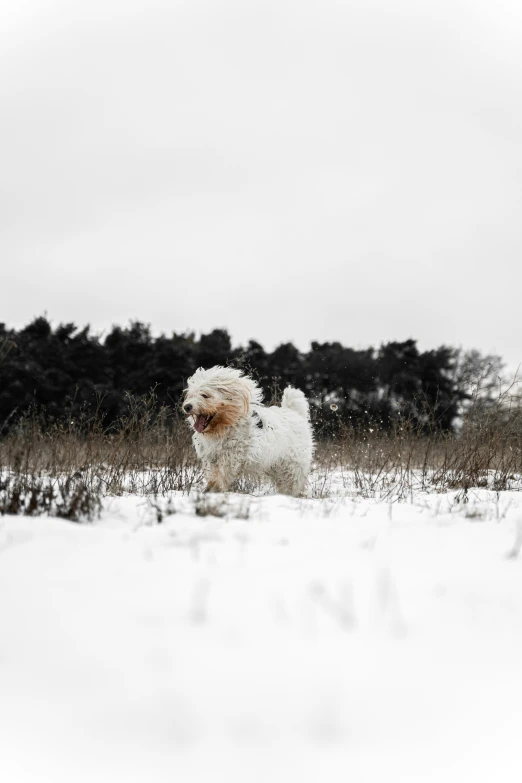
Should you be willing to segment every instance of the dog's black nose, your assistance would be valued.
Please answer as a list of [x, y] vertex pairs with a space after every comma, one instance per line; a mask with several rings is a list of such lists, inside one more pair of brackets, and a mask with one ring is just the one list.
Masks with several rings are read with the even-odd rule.
[[190, 410], [191, 412], [193, 406], [190, 404], [188, 403], [184, 405], [183, 408], [186, 413], [190, 413]]

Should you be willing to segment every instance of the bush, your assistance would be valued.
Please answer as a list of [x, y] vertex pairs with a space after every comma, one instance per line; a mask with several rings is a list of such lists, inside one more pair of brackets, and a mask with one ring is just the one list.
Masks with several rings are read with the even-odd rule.
[[64, 480], [53, 480], [40, 476], [26, 476], [15, 474], [6, 476], [0, 479], [0, 515], [8, 514], [33, 516], [44, 515], [53, 516], [77, 522], [85, 520], [91, 520], [100, 514], [102, 506], [101, 493], [101, 485], [88, 487], [82, 480], [72, 477], [68, 477]]

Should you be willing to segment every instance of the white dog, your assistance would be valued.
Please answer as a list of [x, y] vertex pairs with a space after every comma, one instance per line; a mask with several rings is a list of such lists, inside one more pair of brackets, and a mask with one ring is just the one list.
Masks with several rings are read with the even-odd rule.
[[262, 393], [255, 381], [236, 369], [216, 366], [206, 370], [200, 367], [189, 380], [182, 408], [189, 417], [189, 424], [195, 430], [193, 441], [197, 455], [203, 463], [207, 481], [207, 491], [227, 491], [239, 476], [244, 475], [257, 479], [267, 478], [275, 483], [277, 491], [297, 496], [304, 491], [311, 465], [314, 444], [309, 415], [309, 405], [302, 391], [291, 387], [285, 389], [280, 407], [276, 406], [266, 407], [261, 404]]

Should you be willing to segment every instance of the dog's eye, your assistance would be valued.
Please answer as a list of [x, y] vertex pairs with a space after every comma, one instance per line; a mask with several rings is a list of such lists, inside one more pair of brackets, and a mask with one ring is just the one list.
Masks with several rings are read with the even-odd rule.
[[207, 394], [203, 394], [201, 396], [205, 399], [207, 399], [211, 396]]

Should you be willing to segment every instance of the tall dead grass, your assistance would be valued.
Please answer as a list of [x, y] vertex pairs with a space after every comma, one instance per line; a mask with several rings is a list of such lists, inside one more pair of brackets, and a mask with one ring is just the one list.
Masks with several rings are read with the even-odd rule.
[[479, 384], [473, 390], [456, 432], [442, 432], [436, 428], [436, 417], [428, 411], [422, 421], [398, 416], [391, 429], [385, 431], [378, 421], [356, 426], [339, 424], [337, 432], [331, 439], [319, 443], [316, 455], [317, 468], [313, 488], [314, 495], [321, 497], [332, 493], [340, 482], [344, 488], [367, 497], [393, 498], [400, 499], [419, 491], [434, 491], [461, 490], [464, 497], [471, 488], [487, 488], [497, 491], [522, 488], [522, 409], [520, 395], [516, 393], [520, 382], [516, 379], [509, 387], [492, 398], [490, 393], [483, 395]]
[[155, 397], [152, 393], [145, 397], [128, 396], [128, 409], [114, 427], [106, 428], [98, 411], [87, 412], [78, 419], [65, 418], [58, 423], [46, 427], [36, 410], [22, 418], [13, 432], [0, 439], [0, 470], [8, 474], [12, 473], [30, 483], [35, 477], [60, 478], [72, 475], [89, 487], [101, 486], [105, 495], [117, 495], [127, 492], [149, 495], [159, 495], [176, 490], [187, 492], [201, 480], [201, 470], [195, 459], [188, 429], [178, 413], [157, 404]]
[[[453, 433], [442, 433], [425, 421], [420, 425], [410, 418], [398, 416], [391, 430], [385, 430], [375, 422], [353, 427], [339, 422], [334, 435], [318, 441], [314, 469], [311, 479], [311, 495], [321, 497], [350, 493], [370, 497], [401, 499], [420, 491], [460, 490], [464, 495], [475, 486], [499, 490], [522, 488], [522, 410], [519, 397], [509, 388], [494, 399], [485, 398], [477, 391], [463, 414], [459, 430]], [[195, 458], [189, 431], [179, 411], [159, 406], [153, 393], [143, 399], [128, 395], [128, 410], [115, 427], [106, 429], [97, 410], [77, 419], [65, 418], [58, 424], [46, 427], [36, 411], [21, 419], [14, 430], [0, 438], [0, 492], [5, 494], [15, 478], [18, 495], [35, 493], [35, 487], [63, 486], [64, 482], [73, 494], [79, 486], [99, 496], [116, 495], [129, 492], [153, 496], [164, 495], [174, 490], [188, 493], [202, 486], [201, 469]], [[0, 498], [0, 509], [9, 509], [12, 498]]]

